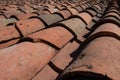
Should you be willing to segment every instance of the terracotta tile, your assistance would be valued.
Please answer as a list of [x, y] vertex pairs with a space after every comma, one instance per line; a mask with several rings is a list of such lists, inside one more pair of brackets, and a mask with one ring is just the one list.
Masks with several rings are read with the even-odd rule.
[[66, 7], [64, 7], [60, 5], [56, 5], [56, 7], [60, 10], [64, 9]]
[[115, 2], [114, 4], [113, 2], [111, 6], [114, 7], [119, 7], [119, 5]]
[[53, 8], [51, 9], [52, 8], [47, 8], [49, 12], [50, 11], [51, 14], [54, 13]]
[[65, 7], [70, 8], [72, 7], [72, 5], [68, 5]]
[[57, 10], [54, 12], [57, 12], [63, 9], [60, 9], [55, 5], [54, 9]]
[[92, 10], [96, 12], [97, 12], [101, 11], [101, 8], [97, 7], [99, 5], [93, 5], [92, 7], [91, 5], [91, 10]]
[[70, 11], [65, 9], [66, 10], [62, 10], [58, 12], [55, 13], [60, 14], [61, 14], [64, 19], [66, 19], [70, 17], [72, 15]]
[[91, 7], [91, 4], [90, 3], [86, 3], [87, 6], [90, 7]]
[[96, 16], [96, 17], [101, 18], [103, 15], [100, 13], [99, 12]]
[[4, 14], [4, 15], [7, 19], [11, 18], [9, 17], [13, 15], [18, 15], [23, 13], [19, 11], [6, 11]]
[[47, 15], [43, 12], [45, 11], [34, 11], [36, 12], [31, 12], [33, 13], [37, 15], [37, 16], [42, 15]]
[[46, 25], [47, 26], [57, 22], [63, 20], [63, 18], [58, 14], [51, 14], [53, 15], [49, 14], [51, 15], [40, 15], [39, 17]]
[[46, 5], [49, 9], [53, 9], [55, 7], [53, 5], [49, 4], [45, 4], [45, 7]]
[[106, 11], [106, 14], [112, 12], [116, 13], [116, 14], [120, 15], [119, 11], [115, 9], [108, 9], [110, 10]]
[[44, 5], [47, 6], [50, 12], [53, 13], [54, 6], [53, 6], [49, 4]]
[[85, 12], [83, 12], [77, 15], [80, 16], [83, 20], [84, 18], [84, 20], [88, 25], [92, 19], [92, 16], [89, 14]]
[[70, 5], [71, 7], [71, 3], [67, 2], [69, 1], [64, 1], [64, 2], [67, 6]]
[[4, 9], [7, 11], [15, 11], [17, 9], [15, 8], [11, 8], [7, 6], [5, 7], [4, 5]]
[[32, 14], [36, 14], [38, 16], [42, 14], [36, 10], [32, 12]]
[[[26, 12], [27, 10], [21, 6], [25, 6], [23, 5], [18, 7], [18, 11], [25, 13], [28, 13]], [[25, 12], [25, 10], [26, 10], [26, 11]]]
[[85, 8], [89, 7], [89, 5], [85, 4], [84, 3]]
[[66, 7], [68, 5], [64, 3], [61, 3], [63, 4], [61, 5]]
[[18, 21], [16, 19], [12, 18], [8, 19], [1, 19], [0, 22], [1, 26], [0, 24], [0, 29], [1, 29], [5, 27], [10, 24], [14, 24]]
[[76, 35], [77, 39], [79, 36], [80, 41], [83, 41], [84, 40], [83, 36], [87, 31], [85, 27], [86, 27], [86, 25], [83, 21], [78, 18], [73, 18], [60, 22], [61, 23], [67, 27], [68, 29], [72, 30], [72, 32]]
[[73, 14], [71, 15], [75, 15], [79, 13], [75, 8], [68, 8], [68, 10]]
[[13, 39], [6, 42], [0, 43], [0, 49], [3, 49], [13, 45], [17, 43], [20, 39], [21, 38], [15, 38], [17, 39]]
[[37, 72], [39, 72], [54, 56], [57, 51], [51, 47], [43, 43], [34, 43], [28, 42], [24, 42], [19, 44], [18, 44], [2, 50], [0, 50], [0, 57], [1, 59], [0, 64], [1, 62], [0, 67], [0, 76], [2, 80], [8, 79], [11, 80], [15, 79], [20, 80], [29, 80], [35, 76]]
[[37, 18], [31, 18], [31, 19], [19, 21], [16, 23], [16, 26], [19, 30], [23, 36], [25, 36], [29, 34], [33, 33], [41, 29], [45, 28], [45, 27], [42, 21], [41, 21]]
[[[61, 70], [64, 70], [70, 63], [74, 58], [75, 57], [70, 56], [75, 54], [72, 54], [76, 51], [80, 44], [78, 44], [78, 43], [74, 41], [75, 42], [70, 43], [72, 42], [70, 42], [61, 49], [57, 54], [51, 61], [52, 65], [53, 63], [54, 65], [55, 66]], [[53, 68], [54, 68], [54, 67], [53, 66]]]
[[117, 17], [112, 16], [109, 16], [105, 17], [99, 21], [103, 22], [101, 21], [105, 22], [106, 21], [107, 22], [114, 23], [118, 25], [120, 24], [120, 23]]
[[116, 19], [120, 20], [120, 15], [117, 15], [119, 14], [112, 12], [107, 13], [104, 17], [112, 16], [116, 17]]
[[[93, 18], [90, 23], [90, 24], [87, 25], [87, 29], [92, 30], [95, 28], [93, 26], [99, 22], [100, 18], [98, 17], [93, 17]], [[96, 27], [96, 26], [95, 25], [95, 27]]]
[[33, 39], [34, 42], [37, 42], [42, 41], [42, 40], [47, 42], [57, 47], [57, 48], [61, 48], [73, 38], [73, 36], [69, 31], [64, 28], [60, 26], [56, 26], [56, 27], [46, 29], [35, 33], [28, 36], [26, 37], [29, 38]]
[[80, 6], [84, 9], [86, 9], [86, 6], [82, 5]]
[[55, 7], [53, 10], [53, 14], [55, 12], [59, 12], [60, 10], [59, 9]]
[[89, 9], [87, 9], [86, 12], [87, 12], [92, 16], [96, 16], [97, 14], [98, 13], [93, 10]]
[[7, 6], [11, 7], [9, 8], [16, 8], [17, 10], [17, 5], [12, 4]]
[[[102, 8], [101, 4], [97, 4], [100, 8], [101, 10]], [[95, 7], [97, 7], [96, 4]]]
[[44, 9], [43, 12], [45, 14], [51, 14], [51, 11], [48, 9]]
[[20, 6], [19, 9], [21, 12], [27, 13], [31, 13], [33, 9], [31, 8], [29, 7], [31, 6], [25, 5], [24, 6]]
[[98, 5], [103, 9], [107, 8], [104, 6], [106, 5], [101, 4]]
[[75, 7], [76, 5], [77, 4], [71, 3], [70, 2], [71, 7]]
[[45, 9], [46, 9], [46, 7], [40, 6], [35, 8], [35, 9], [39, 11], [41, 11]]
[[52, 5], [56, 4], [54, 0], [53, 2], [52, 0], [48, 2]]
[[22, 14], [14, 15], [9, 18], [14, 18], [18, 20], [25, 20], [33, 16], [37, 16], [37, 14], [30, 13], [28, 14], [23, 14], [25, 13]]
[[[0, 34], [1, 32], [0, 37], [0, 42], [7, 41], [13, 39], [21, 37], [20, 36], [18, 32], [15, 27], [11, 26], [13, 27], [7, 27], [0, 30]], [[3, 36], [4, 36], [4, 37], [3, 38]]]
[[6, 19], [6, 17], [5, 16], [1, 14], [0, 17], [0, 19]]
[[120, 76], [119, 75], [119, 66], [118, 62], [119, 64], [120, 48], [119, 50], [120, 46], [120, 41], [112, 37], [100, 37], [102, 38], [98, 38], [89, 43], [86, 47], [82, 52], [80, 56], [72, 63], [72, 65], [65, 70], [60, 80], [64, 80], [79, 79], [90, 79], [92, 78], [94, 80], [94, 79], [105, 80], [119, 80]]
[[39, 79], [48, 80], [55, 80], [56, 78], [59, 74], [52, 69], [49, 65], [46, 65], [45, 68], [44, 68], [31, 80], [41, 80]]
[[97, 9], [101, 10], [101, 7], [98, 5], [94, 5]]
[[[120, 25], [119, 16], [120, 18], [119, 9], [119, 4], [114, 1], [111, 2], [110, 0], [106, 1], [102, 0], [101, 3], [99, 0], [93, 1], [83, 1], [79, 0], [73, 1], [56, 1], [58, 0], [48, 1], [50, 0], [42, 1], [41, 0], [33, 1], [28, 0], [23, 2], [17, 1], [15, 4], [17, 5], [10, 5], [12, 1], [9, 1], [7, 5], [3, 6], [0, 6], [0, 18], [4, 18], [4, 20], [16, 19], [16, 22], [10, 22], [8, 21], [2, 22], [2, 19], [0, 22], [2, 24], [0, 39], [0, 55], [1, 59], [0, 70], [0, 78], [3, 80], [7, 80], [7, 79], [11, 80], [15, 79], [20, 80], [41, 80], [39, 79], [48, 80], [57, 80], [56, 77], [59, 77], [60, 73], [65, 69], [59, 80], [73, 80], [71, 79], [80, 80], [94, 80], [98, 79], [103, 80], [111, 80], [106, 78], [108, 77], [114, 80], [119, 80], [119, 56], [118, 58], [120, 52], [119, 47], [120, 31], [119, 27]], [[77, 49], [82, 50], [78, 48], [80, 44], [75, 42], [71, 42], [71, 40], [77, 40], [75, 39], [82, 41], [84, 45], [84, 43], [88, 42], [82, 52], [76, 52], [80, 54], [77, 59], [68, 67], [70, 62], [78, 56], [72, 57], [73, 54], [77, 54], [75, 53], [73, 52]], [[90, 30], [92, 34], [86, 37], [84, 37]], [[31, 40], [35, 43], [27, 42], [23, 42]], [[50, 67], [51, 62], [55, 67]], [[58, 52], [54, 49], [52, 47], [60, 50]], [[61, 70], [56, 71], [56, 67]], [[39, 6], [39, 9], [35, 8]], [[18, 23], [17, 20], [21, 20]], [[16, 26], [12, 25], [16, 23]], [[18, 43], [19, 41], [24, 43]], [[43, 17], [39, 17], [39, 15], [42, 16]], [[113, 53], [116, 54], [117, 55], [113, 55]], [[19, 13], [15, 13], [18, 11]], [[64, 68], [69, 67], [66, 69]]]
[[118, 10], [119, 12], [119, 7], [109, 7], [109, 10]]
[[91, 7], [93, 8], [93, 10], [97, 12], [101, 11], [102, 9], [99, 7], [101, 6], [95, 5]]
[[119, 35], [117, 36], [120, 36], [120, 31], [119, 27], [115, 24], [111, 23], [106, 23], [104, 24], [103, 24], [96, 29], [91, 35], [96, 35], [97, 32], [98, 34], [97, 35], [101, 34], [104, 35], [108, 35], [113, 37], [117, 37], [113, 34]]
[[79, 10], [77, 11], [79, 12], [83, 11], [83, 8], [80, 6], [75, 6], [75, 9]]

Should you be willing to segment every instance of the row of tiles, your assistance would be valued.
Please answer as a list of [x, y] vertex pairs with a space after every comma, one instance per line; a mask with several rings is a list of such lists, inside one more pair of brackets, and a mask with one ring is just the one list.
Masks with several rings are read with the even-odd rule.
[[[119, 58], [117, 54], [120, 52], [119, 50], [120, 46], [119, 47], [120, 41], [119, 43], [120, 37], [120, 32], [119, 25], [115, 23], [114, 24], [114, 19], [112, 20], [113, 19], [109, 19], [109, 21], [105, 20], [106, 22], [99, 24], [96, 25], [96, 28], [98, 25], [98, 27], [91, 35], [87, 40], [82, 43], [80, 47], [77, 46], [79, 46], [76, 42], [72, 42], [65, 46], [60, 52], [65, 53], [63, 52], [67, 53], [68, 51], [69, 56], [66, 54], [61, 54], [63, 55], [58, 54], [45, 68], [32, 80], [38, 80], [42, 79], [49, 80], [54, 80], [58, 74], [59, 73], [63, 70], [65, 69], [62, 67], [67, 66], [64, 64], [69, 63], [69, 59], [71, 62], [71, 55], [72, 57], [74, 56], [75, 60], [67, 69], [66, 68], [62, 75], [59, 75], [61, 76], [57, 78], [61, 80], [74, 80], [72, 79], [79, 80], [115, 80], [119, 80], [119, 72], [117, 72], [118, 68], [117, 64], [119, 63]], [[78, 53], [79, 56], [76, 60], [75, 54]], [[80, 49], [84, 49], [82, 48], [86, 48], [82, 51]], [[77, 49], [78, 47], [78, 50], [75, 51], [74, 49]], [[111, 62], [115, 63], [116, 64], [111, 64]], [[48, 75], [46, 78], [45, 74], [47, 74]], [[113, 23], [110, 21], [111, 20], [113, 21]], [[115, 33], [114, 37], [112, 34], [114, 34]], [[109, 69], [108, 66], [111, 66]], [[49, 74], [53, 74], [51, 75], [49, 76]], [[54, 70], [54, 71], [52, 70], [53, 68]], [[95, 40], [98, 39], [97, 41]], [[115, 55], [114, 57], [112, 56]], [[114, 30], [113, 28], [114, 26]], [[116, 34], [116, 38], [115, 36]], [[69, 44], [69, 48], [68, 46]], [[116, 67], [117, 65], [117, 69]], [[104, 24], [105, 23], [107, 24]], [[112, 42], [114, 43], [111, 43]], [[102, 43], [104, 44], [101, 44]], [[89, 47], [86, 47], [87, 46]], [[74, 52], [74, 55], [73, 54]], [[108, 55], [109, 54], [111, 55]], [[64, 56], [66, 57], [63, 57]], [[102, 59], [104, 60], [101, 60]], [[47, 73], [48, 72], [50, 73]]]
[[[97, 79], [102, 78], [102, 80], [111, 78], [115, 80], [119, 79], [118, 73], [112, 74], [110, 74], [109, 70], [101, 70], [105, 67], [100, 59], [100, 64], [97, 64], [96, 59], [98, 60], [98, 58], [103, 58], [104, 54], [104, 51], [106, 52], [109, 50], [103, 48], [108, 48], [109, 44], [110, 46], [109, 40], [110, 42], [114, 42], [117, 49], [112, 52], [112, 51], [111, 50], [114, 49], [114, 45], [113, 48], [112, 46], [110, 52], [111, 52], [110, 57], [106, 59], [105, 65], [108, 65], [110, 61], [109, 61], [112, 56], [113, 59], [113, 57], [112, 53], [119, 53], [119, 41], [120, 35], [119, 22], [118, 20], [119, 16], [115, 17], [114, 16], [118, 15], [119, 11], [112, 8], [116, 8], [116, 0], [115, 2], [111, 2], [112, 5], [110, 5], [105, 15], [103, 17], [102, 15], [106, 9], [100, 11], [100, 13], [93, 10], [91, 11], [97, 14], [91, 14], [93, 13], [87, 11], [88, 9], [66, 19], [61, 16], [59, 15], [61, 14], [56, 14], [48, 15], [53, 18], [50, 18], [48, 20], [48, 16], [46, 15], [31, 17], [30, 19], [22, 21], [18, 21], [15, 25], [16, 26], [7, 26], [7, 28], [5, 28], [1, 29], [2, 33], [4, 33], [4, 35], [2, 34], [1, 38], [5, 38], [5, 34], [8, 39], [6, 40], [2, 39], [0, 43], [4, 43], [8, 44], [12, 42], [16, 45], [3, 49], [0, 50], [1, 63], [1, 67], [0, 69], [1, 71], [0, 76], [1, 74], [1, 79], [6, 79], [13, 80], [11, 79], [25, 80], [29, 80], [31, 79], [36, 80], [40, 80], [45, 78], [45, 80], [54, 80], [58, 75], [62, 73], [58, 79], [62, 79], [63, 80], [68, 79], [68, 80], [81, 78], [81, 79], [94, 77], [94, 79], [99, 78]], [[100, 45], [101, 46], [97, 46], [104, 40], [106, 40], [106, 42], [104, 42], [104, 46]], [[63, 70], [69, 65], [70, 61], [72, 64], [64, 71]], [[105, 73], [108, 77], [104, 76], [104, 71], [105, 72], [106, 72], [108, 71], [107, 75], [106, 73]], [[117, 57], [114, 61], [118, 61], [119, 57], [117, 55]], [[101, 54], [99, 53], [103, 53], [103, 56], [97, 56]], [[96, 52], [98, 54], [93, 55], [94, 53], [92, 52]], [[111, 72], [115, 69], [110, 68]], [[110, 14], [112, 10], [112, 12], [114, 11], [114, 14]], [[71, 61], [73, 60], [74, 59], [76, 60], [72, 63]], [[88, 48], [85, 46], [89, 44]], [[95, 70], [94, 71], [93, 66], [95, 66]], [[47, 20], [45, 17], [43, 16], [47, 16]], [[103, 36], [107, 36], [104, 39]], [[101, 65], [100, 67], [98, 66], [97, 68], [97, 65]], [[103, 75], [99, 75], [99, 73], [103, 74]], [[49, 21], [53, 21], [51, 22], [49, 24]], [[82, 51], [82, 48], [86, 48], [84, 49]], [[77, 58], [78, 54], [80, 56]], [[117, 13], [113, 10], [116, 10]], [[24, 27], [19, 27], [19, 26], [23, 26]], [[109, 4], [105, 4], [103, 5], [107, 5]], [[56, 20], [56, 18], [58, 19], [60, 20]], [[12, 38], [8, 38], [11, 37], [12, 35]], [[16, 44], [14, 43], [19, 42]], [[46, 66], [44, 65], [49, 64]], [[113, 45], [113, 43], [110, 44]], [[76, 49], [78, 48], [78, 51]], [[74, 52], [76, 50], [77, 52]], [[107, 53], [106, 56], [108, 56]], [[53, 16], [55, 17], [54, 19]], [[24, 37], [22, 38], [19, 37]], [[98, 40], [96, 41], [93, 40]], [[94, 50], [91, 49], [96, 49]], [[86, 53], [91, 53], [89, 54]]]
[[[16, 14], [20, 14], [18, 13], [21, 12], [28, 13], [33, 12], [33, 13], [37, 11], [38, 13], [38, 10], [40, 14], [41, 11], [46, 11], [48, 13], [52, 13], [56, 12], [65, 8], [74, 8], [78, 10], [79, 11], [82, 9], [80, 8], [85, 9], [87, 7], [92, 6], [88, 4], [98, 4], [98, 1], [90, 1], [92, 2], [88, 1], [91, 3], [85, 4], [80, 5], [82, 4], [80, 4], [78, 5], [74, 3], [73, 6], [71, 3], [71, 7], [69, 2], [69, 4], [67, 3], [61, 3], [51, 4], [53, 5], [49, 4], [42, 4], [37, 6], [28, 4], [26, 2], [26, 4], [22, 6], [10, 5], [6, 6], [5, 4], [5, 6], [1, 6], [1, 12], [5, 12], [10, 14], [14, 12], [14, 15], [16, 11]], [[100, 4], [100, 6], [95, 5], [97, 6], [95, 7], [100, 7], [98, 8], [104, 7], [104, 6]], [[10, 11], [11, 9], [11, 13], [7, 11]], [[95, 2], [97, 3], [92, 3]], [[83, 2], [85, 2], [84, 0]]]
[[[94, 1], [92, 1], [88, 0], [90, 1], [76, 0], [20, 0], [22, 1], [16, 0], [3, 1], [5, 0], [2, 1], [2, 0], [0, 2], [2, 5], [6, 5], [15, 4], [20, 5], [18, 4], [24, 5], [26, 3], [30, 5], [32, 4], [33, 6], [34, 4], [37, 5], [49, 4], [53, 5], [54, 4], [62, 4], [69, 5], [82, 4], [88, 4], [89, 1], [89, 3], [92, 2]], [[96, 2], [94, 2], [94, 3], [95, 3]]]
[[[16, 43], [16, 41], [17, 43], [19, 39], [17, 39], [27, 35], [40, 30], [48, 27], [54, 23], [56, 23], [56, 22], [64, 20], [70, 17], [71, 17], [71, 19], [73, 14], [73, 17], [77, 17], [81, 19], [83, 20], [81, 21], [85, 21], [83, 22], [87, 25], [91, 19], [91, 15], [92, 17], [94, 16], [101, 11], [97, 8], [93, 6], [93, 8], [89, 7], [82, 11], [82, 9], [80, 13], [81, 14], [77, 14], [79, 13], [77, 10], [73, 12], [71, 12], [67, 9], [63, 10], [59, 12], [53, 13], [55, 14], [43, 15], [39, 15], [39, 16], [33, 13], [27, 14], [22, 14], [14, 15], [14, 16], [9, 14], [9, 16], [12, 16], [8, 19], [2, 19], [0, 23], [1, 23], [1, 30], [0, 30], [2, 34], [1, 35], [0, 42], [4, 44], [4, 45], [5, 46], [1, 45], [1, 48], [3, 48], [11, 45]], [[99, 17], [102, 15], [98, 14]], [[71, 23], [73, 20], [70, 21], [70, 22]], [[100, 12], [103, 13], [103, 11]], [[6, 45], [4, 43], [5, 41]], [[2, 37], [3, 36], [5, 37]], [[14, 40], [15, 39], [17, 40]], [[9, 43], [6, 43], [7, 42]]]

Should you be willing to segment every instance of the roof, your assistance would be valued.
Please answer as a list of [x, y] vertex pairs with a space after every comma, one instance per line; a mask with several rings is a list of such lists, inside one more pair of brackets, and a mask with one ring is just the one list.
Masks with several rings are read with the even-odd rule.
[[0, 79], [3, 80], [74, 80], [119, 80], [120, 78], [120, 64], [119, 66], [120, 58], [120, 11], [119, 9], [120, 7], [117, 0], [112, 1], [110, 0], [91, 0], [87, 1], [83, 0], [69, 1], [45, 0], [47, 1], [29, 2], [29, 1], [18, 4], [17, 2], [11, 0], [6, 5], [5, 1], [1, 1], [0, 12], [0, 70]]

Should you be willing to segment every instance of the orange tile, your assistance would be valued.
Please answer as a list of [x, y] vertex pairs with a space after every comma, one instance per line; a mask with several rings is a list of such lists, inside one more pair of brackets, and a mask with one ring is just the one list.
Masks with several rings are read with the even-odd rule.
[[37, 18], [30, 18], [32, 19], [18, 21], [16, 24], [16, 26], [19, 30], [23, 36], [28, 36], [26, 35], [31, 34], [35, 32], [44, 28], [45, 28], [44, 24], [41, 22], [43, 21], [41, 21]]
[[73, 36], [69, 31], [64, 28], [60, 26], [56, 26], [56, 27], [46, 29], [35, 33], [28, 36], [26, 37], [29, 38], [33, 39], [34, 42], [38, 42], [43, 40], [44, 41], [50, 43], [58, 48], [61, 48], [70, 41], [73, 37]]
[[36, 43], [24, 42], [19, 44], [18, 44], [2, 50], [0, 50], [0, 57], [1, 59], [0, 64], [1, 62], [0, 67], [0, 76], [2, 80], [7, 79], [11, 80], [15, 79], [24, 80], [29, 80], [35, 76], [37, 72], [38, 72], [52, 59], [56, 52], [56, 50], [49, 46], [43, 43]]

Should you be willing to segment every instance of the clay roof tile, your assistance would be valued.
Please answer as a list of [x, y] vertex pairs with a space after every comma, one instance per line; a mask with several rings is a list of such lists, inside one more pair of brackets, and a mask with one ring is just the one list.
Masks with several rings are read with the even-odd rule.
[[42, 22], [43, 21], [41, 21], [37, 18], [33, 18], [26, 20], [18, 21], [16, 24], [17, 29], [19, 30], [22, 36], [27, 36], [25, 35], [31, 34], [40, 30], [46, 27], [44, 25]]
[[0, 51], [0, 56], [1, 60], [0, 69], [1, 79], [11, 79], [9, 80], [16, 79], [28, 79], [28, 80], [34, 77], [37, 73], [38, 72], [54, 57], [57, 51], [53, 48], [43, 43], [34, 43], [28, 42], [24, 42], [19, 44], [18, 44], [8, 48], [6, 48]]
[[[30, 35], [26, 36], [26, 38], [29, 38], [33, 40], [33, 42], [38, 42], [42, 41], [51, 45], [53, 45], [53, 47], [60, 48], [61, 48], [70, 41], [73, 37], [73, 36], [69, 31], [64, 28], [60, 26], [56, 26], [56, 27], [46, 29], [35, 33]], [[54, 34], [55, 31], [56, 34]]]

